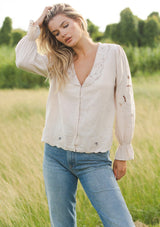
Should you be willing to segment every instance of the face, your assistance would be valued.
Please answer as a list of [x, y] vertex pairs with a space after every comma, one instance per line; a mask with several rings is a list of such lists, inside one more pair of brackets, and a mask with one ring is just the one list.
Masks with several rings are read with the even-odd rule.
[[55, 37], [56, 39], [65, 45], [70, 47], [74, 47], [79, 42], [82, 37], [83, 33], [83, 31], [80, 25], [80, 21], [76, 21], [61, 14], [52, 18], [49, 22], [48, 27], [50, 31]]

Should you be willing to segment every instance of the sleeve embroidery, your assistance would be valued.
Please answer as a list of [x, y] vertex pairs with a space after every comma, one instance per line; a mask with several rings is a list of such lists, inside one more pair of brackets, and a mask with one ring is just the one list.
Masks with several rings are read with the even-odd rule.
[[133, 149], [131, 145], [131, 141], [133, 136], [135, 117], [135, 110], [133, 92], [131, 77], [128, 61], [125, 53], [122, 47], [118, 46], [117, 61], [117, 71], [116, 84], [115, 95], [116, 117], [116, 125], [115, 130], [116, 136], [120, 145], [119, 146], [116, 152], [116, 159], [122, 160], [126, 160], [133, 159], [134, 153], [133, 154]]

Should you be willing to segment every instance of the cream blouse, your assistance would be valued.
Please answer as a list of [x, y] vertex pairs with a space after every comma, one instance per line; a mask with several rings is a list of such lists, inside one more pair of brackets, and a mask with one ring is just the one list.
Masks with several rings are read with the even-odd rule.
[[[64, 90], [55, 94], [55, 83], [54, 79], [50, 79], [50, 85], [48, 99], [46, 107], [46, 117], [44, 131], [43, 129], [42, 141], [54, 146], [60, 147], [67, 150], [78, 152], [84, 152], [89, 153], [96, 152], [105, 152], [111, 149], [112, 143], [112, 136], [114, 120], [115, 118], [115, 133], [119, 143], [119, 145], [116, 152], [115, 159], [120, 160], [129, 160], [134, 158], [134, 152], [131, 143], [135, 122], [135, 109], [132, 85], [130, 70], [126, 55], [121, 46], [114, 44], [107, 44], [99, 43], [94, 64], [90, 73], [84, 82], [82, 86], [77, 78], [73, 64], [68, 70], [69, 79]], [[48, 73], [47, 64], [47, 57], [38, 53], [37, 50], [36, 40], [40, 33], [39, 26], [34, 26], [31, 21], [27, 35], [21, 39], [16, 48], [16, 65], [21, 69], [47, 77]]]

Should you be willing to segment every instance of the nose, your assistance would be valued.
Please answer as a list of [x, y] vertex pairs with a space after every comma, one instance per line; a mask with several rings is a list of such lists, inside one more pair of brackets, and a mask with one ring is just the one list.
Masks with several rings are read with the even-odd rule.
[[66, 32], [65, 31], [61, 31], [61, 35], [63, 39], [66, 35]]

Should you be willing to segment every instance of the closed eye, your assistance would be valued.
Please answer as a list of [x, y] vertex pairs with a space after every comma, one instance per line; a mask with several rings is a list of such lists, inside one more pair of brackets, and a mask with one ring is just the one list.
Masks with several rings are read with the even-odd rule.
[[62, 27], [65, 28], [66, 28], [70, 25], [68, 24], [67, 24]]
[[[60, 32], [55, 30], [52, 32], [53, 35], [57, 37], [58, 35], [59, 37]], [[62, 25], [64, 29], [68, 27], [69, 25], [69, 23], [65, 24], [64, 25], [64, 21], [61, 26], [62, 28]]]
[[57, 36], [59, 35], [59, 32], [56, 33], [52, 35]]

